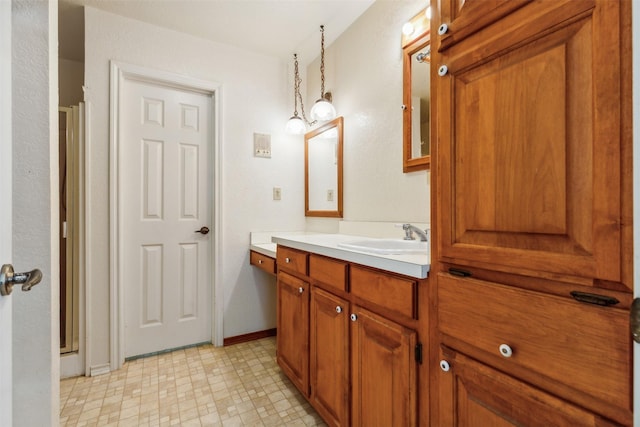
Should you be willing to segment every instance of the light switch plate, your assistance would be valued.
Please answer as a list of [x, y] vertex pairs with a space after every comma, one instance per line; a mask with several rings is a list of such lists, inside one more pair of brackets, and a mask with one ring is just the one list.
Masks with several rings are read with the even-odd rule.
[[273, 200], [281, 200], [281, 188], [279, 187], [273, 187]]
[[271, 138], [269, 134], [254, 133], [254, 156], [256, 157], [271, 158]]

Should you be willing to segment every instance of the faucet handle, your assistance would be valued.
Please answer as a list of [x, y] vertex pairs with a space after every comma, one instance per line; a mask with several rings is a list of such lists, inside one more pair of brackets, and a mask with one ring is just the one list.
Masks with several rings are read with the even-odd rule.
[[404, 240], [415, 240], [415, 238], [413, 235], [413, 227], [410, 225], [412, 224], [404, 223], [406, 224], [402, 224], [402, 227], [405, 232], [405, 235]]

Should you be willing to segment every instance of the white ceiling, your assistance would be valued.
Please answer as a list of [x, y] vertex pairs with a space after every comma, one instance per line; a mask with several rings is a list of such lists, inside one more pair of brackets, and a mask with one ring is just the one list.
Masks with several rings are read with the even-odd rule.
[[246, 50], [291, 60], [293, 53], [298, 53], [301, 64], [308, 64], [320, 54], [320, 25], [325, 25], [325, 46], [329, 45], [376, 0], [59, 0], [59, 48], [61, 57], [79, 61], [84, 60], [84, 23], [82, 6], [88, 6], [217, 42], [233, 45]]

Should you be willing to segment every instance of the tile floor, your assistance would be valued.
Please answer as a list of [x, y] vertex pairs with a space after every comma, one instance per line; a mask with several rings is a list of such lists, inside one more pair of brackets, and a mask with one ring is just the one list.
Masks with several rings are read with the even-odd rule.
[[127, 362], [121, 370], [94, 377], [79, 377], [62, 380], [60, 385], [61, 399], [60, 426], [316, 426], [326, 425], [292, 384], [281, 372], [275, 361], [275, 337], [260, 340], [219, 348], [208, 345], [173, 352]]

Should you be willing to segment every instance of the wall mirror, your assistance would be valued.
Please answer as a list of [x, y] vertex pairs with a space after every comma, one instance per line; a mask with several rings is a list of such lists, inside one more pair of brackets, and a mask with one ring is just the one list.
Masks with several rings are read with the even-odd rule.
[[305, 134], [305, 215], [312, 217], [335, 217], [342, 218], [343, 214], [343, 117], [339, 117]]
[[428, 169], [430, 165], [430, 50], [430, 21], [427, 16], [426, 9], [415, 16], [403, 26], [402, 44], [403, 54], [403, 171], [407, 172]]

